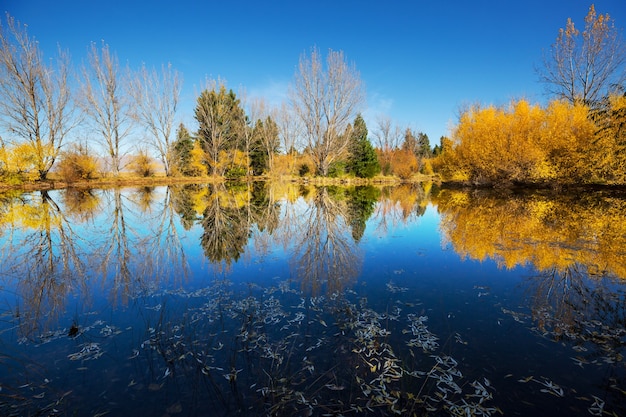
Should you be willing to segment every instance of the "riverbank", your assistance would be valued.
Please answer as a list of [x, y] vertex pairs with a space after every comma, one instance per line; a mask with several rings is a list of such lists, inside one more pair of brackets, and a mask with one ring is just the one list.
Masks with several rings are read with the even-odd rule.
[[439, 182], [437, 177], [420, 175], [407, 180], [392, 176], [377, 176], [371, 179], [343, 177], [339, 178], [321, 177], [309, 177], [287, 176], [275, 177], [263, 176], [232, 179], [221, 177], [202, 176], [198, 177], [167, 177], [163, 175], [158, 175], [150, 177], [140, 177], [128, 175], [115, 176], [69, 182], [54, 177], [41, 181], [26, 181], [12, 184], [0, 182], [0, 191], [14, 190], [31, 191], [73, 188], [87, 189], [92, 188], [157, 186], [181, 184], [205, 184], [214, 183], [260, 181], [276, 181], [297, 183], [305, 185], [325, 186], [338, 185], [346, 186], [371, 185], [390, 185], [411, 182]]

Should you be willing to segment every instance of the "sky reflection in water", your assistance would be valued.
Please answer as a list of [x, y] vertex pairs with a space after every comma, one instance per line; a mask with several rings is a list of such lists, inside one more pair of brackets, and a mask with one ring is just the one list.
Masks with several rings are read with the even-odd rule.
[[623, 197], [598, 194], [581, 198], [470, 193], [419, 186], [323, 188], [260, 184], [227, 187], [208, 185], [108, 190], [7, 193], [0, 198], [0, 306], [0, 415], [22, 415], [43, 410], [43, 415], [233, 415], [413, 414], [418, 415], [555, 415], [621, 415], [625, 394], [624, 257], [626, 246]]

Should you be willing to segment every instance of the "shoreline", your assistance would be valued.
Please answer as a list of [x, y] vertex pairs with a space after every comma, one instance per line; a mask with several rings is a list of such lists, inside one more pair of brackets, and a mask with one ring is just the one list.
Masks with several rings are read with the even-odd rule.
[[32, 181], [15, 184], [0, 183], [0, 192], [13, 190], [22, 191], [44, 191], [64, 189], [91, 189], [96, 188], [158, 186], [184, 184], [209, 184], [266, 181], [288, 182], [305, 185], [315, 185], [319, 186], [330, 185], [346, 186], [355, 185], [389, 185], [410, 182], [416, 182], [433, 181], [433, 178], [424, 178], [420, 180], [404, 180], [394, 177], [377, 177], [369, 179], [357, 178], [298, 177], [287, 176], [278, 178], [265, 176], [231, 179], [223, 177], [212, 177], [208, 176], [198, 177], [167, 177], [163, 176], [145, 177], [121, 177], [102, 178], [69, 182], [58, 179], [49, 179], [42, 181]]
[[401, 184], [430, 182], [435, 183], [442, 188], [483, 191], [496, 191], [518, 193], [536, 191], [547, 191], [557, 193], [611, 191], [626, 193], [626, 184], [613, 184], [583, 183], [579, 184], [569, 183], [501, 183], [497, 184], [489, 183], [479, 184], [463, 181], [444, 181], [436, 176], [427, 176], [421, 175], [409, 179], [387, 176], [379, 176], [372, 178], [356, 178], [302, 177], [292, 176], [274, 177], [268, 176], [246, 177], [234, 179], [207, 176], [197, 177], [168, 177], [164, 176], [142, 177], [123, 176], [119, 177], [106, 177], [95, 179], [67, 182], [60, 179], [48, 179], [44, 181], [29, 181], [18, 184], [8, 184], [0, 182], [0, 192], [11, 191], [44, 191], [64, 189], [86, 189], [118, 187], [142, 187], [187, 184], [210, 184], [267, 181], [287, 182], [297, 184], [319, 186], [351, 186], [374, 185], [397, 185]]

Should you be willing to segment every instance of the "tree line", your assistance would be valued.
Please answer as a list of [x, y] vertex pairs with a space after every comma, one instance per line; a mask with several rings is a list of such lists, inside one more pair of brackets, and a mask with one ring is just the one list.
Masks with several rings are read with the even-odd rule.
[[[626, 183], [626, 87], [626, 48], [609, 15], [597, 14], [592, 4], [581, 32], [569, 18], [537, 71], [552, 99], [544, 106], [519, 99], [504, 107], [477, 105], [461, 110], [457, 125], [433, 149], [426, 134], [396, 126], [387, 116], [379, 116], [371, 135], [361, 114], [366, 97], [359, 73], [340, 51], [329, 50], [325, 56], [316, 48], [302, 54], [288, 92], [288, 102], [272, 107], [262, 99], [252, 100], [228, 88], [224, 79], [206, 79], [194, 109], [195, 126], [175, 125], [183, 77], [169, 65], [151, 69], [143, 65], [137, 70], [123, 68], [107, 44], [91, 44], [79, 71], [72, 71], [68, 53], [59, 49], [55, 60], [45, 60], [37, 42], [27, 34], [26, 28], [7, 14], [5, 25], [0, 27], [0, 92], [4, 98], [0, 103], [0, 175], [4, 182], [26, 178], [44, 180], [52, 170], [66, 180], [88, 179], [129, 170], [140, 176], [150, 176], [162, 169], [167, 176], [208, 176], [234, 178], [255, 176], [314, 175], [337, 177], [348, 176], [370, 178], [380, 174], [410, 179], [417, 173], [437, 175], [445, 181], [461, 181], [476, 184], [547, 183]], [[138, 136], [146, 138], [136, 143], [130, 156], [130, 141]]]
[[[364, 103], [364, 91], [358, 70], [346, 61], [343, 52], [329, 50], [326, 57], [316, 48], [301, 56], [289, 93], [289, 102], [277, 107], [270, 106], [262, 99], [248, 100], [244, 93], [238, 95], [221, 79], [206, 80], [196, 102], [194, 112], [195, 126], [175, 125], [183, 77], [169, 64], [158, 69], [142, 66], [136, 70], [121, 66], [116, 55], [106, 43], [89, 45], [86, 61], [76, 70], [72, 69], [68, 52], [59, 50], [54, 60], [45, 59], [37, 41], [28, 35], [26, 27], [7, 14], [4, 25], [0, 25], [0, 91], [5, 99], [0, 104], [0, 174], [4, 181], [45, 180], [52, 171], [68, 181], [96, 178], [104, 173], [116, 175], [129, 170], [141, 176], [154, 175], [157, 170], [163, 170], [167, 176], [207, 176], [236, 177], [266, 175], [350, 175], [369, 178], [381, 172], [380, 155], [389, 160], [381, 167], [385, 173], [392, 173], [391, 155], [399, 146], [388, 147], [390, 132], [381, 133], [385, 146], [376, 151], [371, 142], [361, 113]], [[427, 138], [421, 133], [423, 148], [416, 147], [413, 138], [418, 134], [408, 131], [406, 148], [413, 151], [413, 167], [418, 168], [419, 158], [428, 156], [430, 148]]]

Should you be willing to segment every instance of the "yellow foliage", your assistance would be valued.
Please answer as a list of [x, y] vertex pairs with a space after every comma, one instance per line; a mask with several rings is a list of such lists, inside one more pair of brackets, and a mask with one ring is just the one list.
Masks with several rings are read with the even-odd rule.
[[36, 151], [30, 143], [22, 143], [12, 147], [2, 147], [0, 151], [0, 167], [3, 167], [3, 170], [10, 173], [21, 174], [33, 174], [33, 180], [37, 176], [36, 172], [37, 168], [37, 158]]
[[208, 197], [209, 191], [208, 187], [198, 187], [197, 189], [193, 189], [190, 193], [191, 199], [191, 204], [195, 213], [199, 216], [203, 213], [205, 209], [207, 204], [206, 202]]
[[5, 212], [3, 218], [3, 223], [11, 224], [17, 227], [39, 231], [49, 231], [61, 227], [62, 219], [56, 210], [52, 210], [47, 200], [40, 197], [35, 197], [26, 204], [14, 203], [5, 208]]
[[422, 173], [426, 175], [433, 175], [434, 173], [431, 161], [430, 159], [425, 159], [423, 162], [421, 170]]
[[221, 150], [219, 153], [219, 157], [217, 162], [213, 161], [211, 166], [216, 167], [214, 171], [222, 174], [227, 173], [239, 172], [242, 176], [247, 174], [248, 170], [248, 159], [245, 152], [235, 149], [231, 150]]
[[596, 149], [602, 150], [602, 152], [596, 152], [591, 161], [594, 168], [594, 176], [609, 183], [617, 183], [622, 184], [626, 183], [626, 95], [611, 95], [605, 103], [603, 108], [595, 112], [594, 118], [598, 126], [598, 130], [596, 135], [596, 139], [593, 145]]
[[194, 145], [191, 151], [191, 159], [189, 165], [189, 171], [192, 176], [199, 176], [207, 174], [207, 159], [206, 155], [199, 142], [200, 141], [194, 141]]
[[81, 179], [92, 179], [98, 177], [99, 165], [97, 159], [89, 153], [85, 147], [77, 146], [61, 154], [61, 158], [58, 164], [58, 171], [60, 176], [67, 182], [75, 181]]
[[402, 179], [407, 179], [417, 172], [419, 167], [419, 162], [414, 153], [407, 149], [400, 149], [392, 151], [391, 159], [390, 160], [391, 172]]
[[545, 109], [538, 105], [532, 105], [525, 100], [518, 100], [505, 107], [473, 107], [461, 114], [458, 125], [454, 128], [452, 144], [443, 147], [443, 152], [433, 164], [446, 179], [466, 179], [479, 183], [518, 182], [542, 182], [554, 180], [565, 181], [586, 181], [593, 154], [592, 139], [596, 128], [589, 118], [589, 109], [582, 105], [573, 105], [563, 101], [553, 101]]
[[139, 153], [131, 158], [130, 169], [136, 174], [140, 176], [145, 177], [154, 176], [156, 169], [156, 165], [152, 157], [149, 156], [146, 151], [140, 151]]

